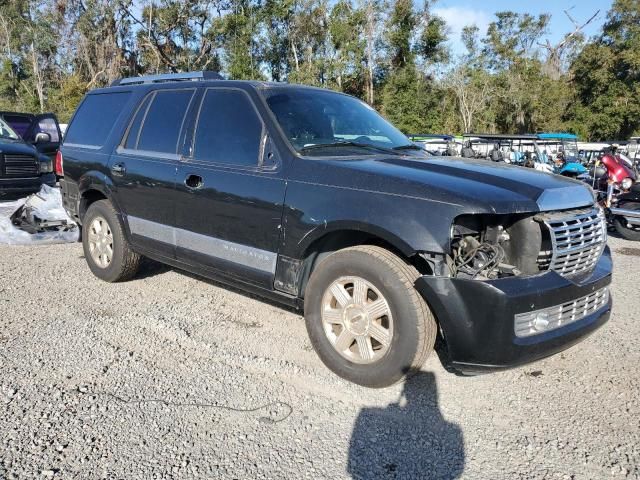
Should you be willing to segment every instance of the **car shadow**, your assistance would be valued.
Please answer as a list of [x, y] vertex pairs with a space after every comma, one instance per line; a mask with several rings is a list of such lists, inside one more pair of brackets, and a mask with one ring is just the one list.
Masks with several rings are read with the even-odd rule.
[[355, 479], [441, 479], [452, 480], [460, 477], [463, 473], [465, 457], [462, 431], [459, 426], [444, 419], [439, 409], [435, 376], [429, 372], [421, 372], [407, 380], [399, 400], [383, 408], [372, 407], [362, 409], [356, 419], [350, 441], [347, 472]]
[[142, 280], [166, 273], [171, 271], [225, 290], [238, 294], [249, 299], [256, 300], [261, 302], [278, 308], [281, 310], [300, 315], [301, 311], [294, 307], [282, 304], [272, 299], [249, 292], [233, 285], [182, 269], [158, 262], [149, 258], [145, 257], [140, 269], [133, 280]]

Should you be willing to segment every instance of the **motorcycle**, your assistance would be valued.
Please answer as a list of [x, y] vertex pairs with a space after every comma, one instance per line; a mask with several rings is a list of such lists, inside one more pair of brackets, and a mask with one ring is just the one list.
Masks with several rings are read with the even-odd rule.
[[597, 182], [598, 201], [605, 210], [608, 224], [613, 227], [623, 237], [629, 240], [640, 241], [640, 185], [637, 181], [637, 174], [623, 159], [607, 152], [599, 160], [593, 168], [594, 187]]

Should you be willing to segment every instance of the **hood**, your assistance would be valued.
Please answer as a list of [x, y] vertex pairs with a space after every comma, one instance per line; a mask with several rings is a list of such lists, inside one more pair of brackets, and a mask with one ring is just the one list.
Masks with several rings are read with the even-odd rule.
[[8, 153], [9, 154], [21, 154], [25, 155], [38, 156], [38, 150], [33, 146], [28, 144], [21, 140], [17, 140], [4, 138], [0, 138], [0, 154]]
[[342, 168], [357, 171], [357, 175], [346, 175], [342, 177], [357, 183], [359, 188], [393, 194], [416, 197], [427, 200], [459, 206], [469, 213], [517, 213], [558, 210], [582, 207], [594, 204], [594, 197], [590, 188], [584, 183], [561, 176], [537, 171], [533, 169], [483, 160], [472, 160], [453, 157], [434, 157], [412, 158], [408, 156], [390, 156], [354, 161], [336, 161]]

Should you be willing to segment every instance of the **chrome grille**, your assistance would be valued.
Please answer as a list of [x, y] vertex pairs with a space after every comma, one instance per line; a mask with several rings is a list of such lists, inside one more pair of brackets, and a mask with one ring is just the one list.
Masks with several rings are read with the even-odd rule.
[[591, 208], [584, 210], [551, 213], [542, 216], [549, 232], [550, 238], [550, 250], [541, 251], [537, 261], [541, 270], [553, 270], [564, 276], [570, 276], [591, 270], [599, 259], [606, 245], [606, 222], [603, 211], [597, 208]]
[[580, 320], [604, 307], [609, 302], [609, 290], [607, 286], [597, 291], [572, 301], [555, 306], [520, 314], [516, 314], [514, 320], [515, 336], [522, 338], [556, 329], [576, 321]]
[[4, 154], [0, 172], [3, 176], [12, 177], [21, 177], [26, 178], [38, 176], [39, 172], [39, 166], [34, 156], [32, 156], [21, 154]]

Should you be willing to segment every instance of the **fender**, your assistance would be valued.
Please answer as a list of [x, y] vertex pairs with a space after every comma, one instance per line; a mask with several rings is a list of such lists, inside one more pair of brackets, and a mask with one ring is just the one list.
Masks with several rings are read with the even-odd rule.
[[567, 162], [560, 170], [559, 174], [570, 173], [581, 174], [586, 173], [588, 172], [587, 168], [582, 165], [582, 164], [575, 162]]
[[618, 198], [618, 203], [627, 202], [640, 202], [640, 189], [633, 189], [628, 192], [619, 195]]
[[308, 231], [298, 243], [298, 248], [300, 252], [305, 252], [313, 243], [326, 237], [332, 233], [342, 231], [349, 231], [367, 234], [381, 239], [398, 250], [404, 255], [408, 257], [416, 253], [416, 250], [397, 235], [387, 230], [383, 227], [379, 225], [352, 220], [339, 220], [335, 221], [318, 223]]
[[100, 192], [103, 195], [113, 204], [117, 212], [121, 212], [116, 197], [112, 194], [115, 187], [110, 177], [106, 175], [102, 172], [97, 170], [90, 170], [85, 173], [79, 178], [77, 183], [79, 192], [78, 207], [78, 212], [80, 212], [80, 205], [84, 196], [87, 192], [92, 190]]

